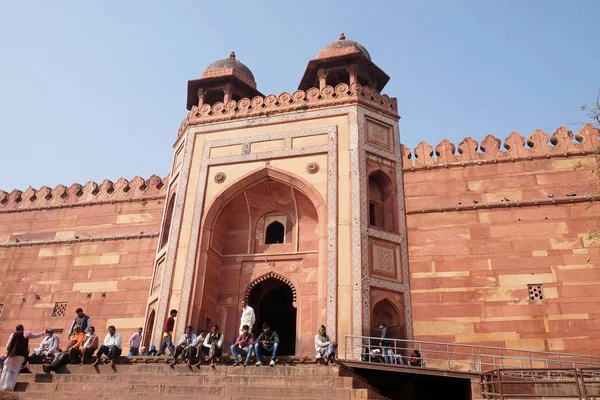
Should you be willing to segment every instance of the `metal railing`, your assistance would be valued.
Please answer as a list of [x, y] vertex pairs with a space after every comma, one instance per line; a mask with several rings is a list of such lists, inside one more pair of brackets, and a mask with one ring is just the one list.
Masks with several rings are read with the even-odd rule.
[[590, 400], [600, 398], [600, 368], [573, 368], [569, 369], [502, 369], [494, 370], [481, 374], [481, 381], [483, 399], [498, 400], [541, 398], [554, 398], [567, 399]]
[[580, 399], [587, 399], [582, 393], [582, 387], [580, 384], [579, 369], [501, 369], [490, 371], [481, 375], [482, 394], [484, 399], [497, 400], [539, 398]]
[[600, 367], [600, 356], [585, 355], [487, 346], [386, 338], [390, 346], [380, 346], [381, 337], [345, 335], [343, 356], [347, 360], [360, 360], [365, 361], [409, 365], [410, 356], [414, 349], [419, 350], [421, 363], [416, 363], [422, 367], [456, 371], [481, 373], [483, 371], [501, 369], [546, 369]]

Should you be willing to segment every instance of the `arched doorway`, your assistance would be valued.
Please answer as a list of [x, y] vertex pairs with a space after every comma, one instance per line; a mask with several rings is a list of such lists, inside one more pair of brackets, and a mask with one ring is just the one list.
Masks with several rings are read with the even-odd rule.
[[398, 311], [397, 307], [392, 302], [387, 299], [384, 299], [376, 303], [373, 309], [373, 319], [372, 317], [373, 325], [371, 335], [374, 336], [379, 336], [378, 322], [384, 322], [388, 328], [388, 333], [391, 338], [395, 338], [402, 339], [406, 338], [405, 327], [403, 323], [403, 319]]
[[144, 328], [143, 345], [146, 346], [149, 350], [153, 329], [154, 331], [155, 313], [156, 315], [154, 308], [150, 313], [147, 322], [145, 329]]
[[259, 283], [253, 287], [248, 295], [248, 302], [255, 310], [256, 316], [255, 337], [262, 332], [262, 324], [267, 321], [273, 330], [277, 332], [280, 338], [279, 355], [295, 355], [296, 333], [296, 319], [297, 311], [294, 305], [294, 293], [288, 284], [282, 281], [272, 277], [270, 277]]

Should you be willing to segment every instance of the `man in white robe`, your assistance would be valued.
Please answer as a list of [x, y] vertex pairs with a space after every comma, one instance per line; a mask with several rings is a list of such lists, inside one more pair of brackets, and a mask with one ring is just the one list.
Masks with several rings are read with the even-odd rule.
[[240, 334], [242, 334], [244, 325], [248, 325], [250, 332], [252, 332], [256, 319], [255, 313], [253, 308], [249, 306], [245, 299], [241, 301], [242, 311], [240, 325]]

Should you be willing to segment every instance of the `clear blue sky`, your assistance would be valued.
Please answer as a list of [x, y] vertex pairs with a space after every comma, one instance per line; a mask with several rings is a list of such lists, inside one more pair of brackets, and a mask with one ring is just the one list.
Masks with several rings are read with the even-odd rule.
[[600, 85], [600, 52], [598, 32], [599, 0], [409, 1], [229, 1], [222, 2], [194, 1], [4, 1], [0, 9], [0, 111], [1, 189], [64, 185], [139, 175], [167, 175], [177, 130], [185, 114], [187, 80], [200, 77], [206, 66], [235, 50], [239, 59], [251, 68], [264, 94], [295, 90], [307, 64], [325, 44], [336, 39], [341, 31], [367, 48], [375, 62], [392, 77], [384, 92], [399, 99], [401, 141], [411, 147], [424, 140], [434, 145], [446, 137], [457, 144], [465, 135], [480, 140], [488, 133], [504, 138], [513, 130], [528, 135], [537, 127], [551, 133], [558, 127], [584, 119], [577, 106], [592, 102]]

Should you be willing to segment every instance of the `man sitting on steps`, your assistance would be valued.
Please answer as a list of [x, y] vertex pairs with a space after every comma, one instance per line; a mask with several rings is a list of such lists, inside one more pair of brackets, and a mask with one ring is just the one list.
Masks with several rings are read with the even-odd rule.
[[185, 350], [189, 348], [194, 347], [194, 342], [195, 344], [197, 335], [193, 333], [193, 326], [187, 326], [185, 333], [181, 337], [177, 345], [174, 356], [174, 360], [170, 363], [171, 367], [177, 364], [179, 355], [183, 355], [184, 360], [189, 364], [189, 360], [186, 358], [186, 354]]
[[46, 334], [43, 339], [39, 347], [33, 350], [33, 355], [30, 357], [29, 362], [34, 362], [42, 359], [45, 357], [50, 359], [54, 356], [58, 349], [59, 343], [59, 339], [54, 333], [52, 329], [46, 329]]
[[82, 364], [87, 364], [93, 354], [98, 348], [98, 338], [95, 332], [95, 328], [92, 326], [90, 326], [83, 342], [80, 348], [76, 349], [71, 349], [70, 357], [72, 362], [79, 362]]
[[62, 364], [66, 364], [69, 362], [72, 349], [79, 349], [83, 342], [85, 336], [78, 325], [73, 328], [73, 334], [69, 338], [69, 343], [67, 347], [64, 351], [57, 353], [54, 359], [50, 365], [44, 365], [43, 368], [44, 372], [48, 374], [52, 371], [56, 371], [57, 367]]
[[253, 351], [254, 345], [254, 339], [252, 333], [249, 332], [249, 327], [247, 324], [242, 326], [242, 332], [235, 342], [231, 347], [231, 352], [234, 358], [234, 366], [240, 365], [238, 358], [240, 356], [245, 357], [244, 366], [247, 366]]
[[201, 358], [207, 353], [211, 361], [210, 367], [215, 368], [215, 359], [222, 354], [223, 335], [218, 332], [218, 325], [214, 325], [211, 330], [211, 332], [205, 339], [202, 346], [202, 354], [199, 355], [199, 362], [195, 365], [199, 366], [201, 363]]
[[116, 328], [112, 325], [108, 327], [108, 333], [105, 337], [103, 345], [99, 349], [96, 355], [97, 359], [92, 365], [94, 367], [98, 365], [101, 361], [103, 355], [106, 355], [110, 361], [110, 365], [113, 366], [115, 365], [115, 360], [121, 355], [122, 351], [122, 339], [120, 334], [116, 332]]
[[258, 366], [262, 366], [261, 352], [265, 351], [270, 353], [272, 358], [269, 365], [273, 367], [275, 366], [277, 354], [279, 343], [279, 339], [278, 334], [274, 331], [272, 331], [268, 322], [264, 322], [263, 325], [263, 332], [259, 336], [256, 341], [255, 346], [255, 353], [257, 361], [255, 365]]

